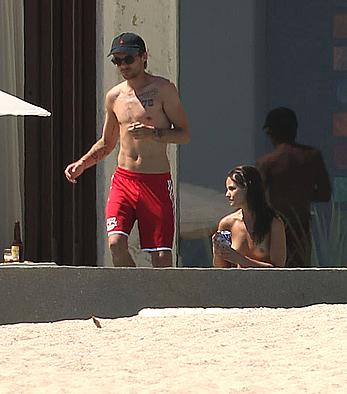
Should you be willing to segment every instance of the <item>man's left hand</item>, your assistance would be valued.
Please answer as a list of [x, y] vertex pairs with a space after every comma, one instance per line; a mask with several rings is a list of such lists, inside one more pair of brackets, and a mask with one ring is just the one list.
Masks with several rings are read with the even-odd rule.
[[136, 139], [154, 139], [155, 137], [156, 128], [154, 126], [148, 125], [138, 122], [134, 122], [129, 126], [128, 130], [132, 136]]

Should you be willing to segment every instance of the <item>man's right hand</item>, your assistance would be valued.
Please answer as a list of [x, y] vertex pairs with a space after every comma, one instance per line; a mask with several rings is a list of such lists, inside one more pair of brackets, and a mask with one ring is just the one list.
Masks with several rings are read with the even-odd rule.
[[79, 160], [75, 162], [68, 165], [65, 170], [64, 172], [66, 177], [69, 182], [73, 183], [77, 183], [76, 178], [77, 178], [84, 172], [85, 168], [85, 162], [81, 160]]

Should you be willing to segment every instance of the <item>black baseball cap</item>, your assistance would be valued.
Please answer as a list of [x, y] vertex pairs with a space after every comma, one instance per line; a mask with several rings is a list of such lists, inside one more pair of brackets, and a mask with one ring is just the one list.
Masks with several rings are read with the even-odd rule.
[[110, 52], [107, 56], [110, 56], [115, 53], [119, 52], [123, 52], [132, 55], [137, 55], [135, 54], [146, 52], [146, 48], [144, 40], [135, 33], [127, 32], [121, 34], [117, 36], [113, 39]]

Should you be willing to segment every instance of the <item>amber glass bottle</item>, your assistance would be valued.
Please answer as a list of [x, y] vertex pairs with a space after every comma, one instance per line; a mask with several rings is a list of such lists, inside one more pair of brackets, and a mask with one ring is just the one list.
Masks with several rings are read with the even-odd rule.
[[24, 261], [24, 246], [21, 237], [20, 221], [16, 221], [14, 225], [14, 236], [13, 241], [11, 245], [11, 248], [12, 260], [21, 262]]

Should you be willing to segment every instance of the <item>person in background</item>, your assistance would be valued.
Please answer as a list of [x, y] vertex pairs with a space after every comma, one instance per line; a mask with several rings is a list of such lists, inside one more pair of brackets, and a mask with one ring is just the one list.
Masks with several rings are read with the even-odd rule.
[[270, 207], [266, 201], [264, 189], [260, 174], [254, 166], [239, 166], [229, 172], [226, 179], [226, 195], [231, 207], [236, 211], [220, 219], [218, 226], [218, 231], [231, 231], [231, 246], [219, 243], [217, 233], [212, 236], [213, 250], [213, 263], [215, 267], [224, 268], [230, 268], [234, 267], [243, 268], [253, 267], [261, 268], [284, 267], [286, 259], [286, 250], [285, 229], [283, 221], [274, 209]]
[[102, 136], [85, 155], [75, 162], [68, 165], [64, 171], [68, 181], [75, 183], [77, 178], [87, 169], [106, 157], [119, 142], [118, 166], [112, 178], [106, 209], [106, 219], [108, 238], [114, 266], [134, 267], [135, 264], [128, 250], [128, 237], [136, 220], [138, 221], [141, 249], [151, 253], [152, 265], [156, 267], [172, 267], [172, 247], [174, 232], [174, 206], [173, 186], [170, 174], [170, 166], [167, 154], [167, 144], [187, 144], [191, 138], [186, 116], [176, 88], [173, 83], [159, 76], [153, 76], [145, 71], [148, 57], [145, 44], [141, 37], [133, 33], [123, 33], [113, 39], [109, 56], [125, 80], [107, 92], [105, 102], [105, 119]]
[[331, 187], [328, 174], [321, 154], [317, 149], [296, 143], [298, 123], [295, 112], [289, 108], [279, 107], [268, 112], [265, 120], [264, 128], [274, 147], [274, 151], [257, 159], [257, 167], [261, 174], [270, 204], [280, 213], [285, 220], [288, 257], [286, 267], [309, 267], [311, 263], [311, 241], [310, 206], [312, 202], [324, 202], [329, 201], [331, 194]]

